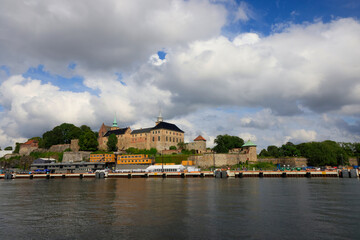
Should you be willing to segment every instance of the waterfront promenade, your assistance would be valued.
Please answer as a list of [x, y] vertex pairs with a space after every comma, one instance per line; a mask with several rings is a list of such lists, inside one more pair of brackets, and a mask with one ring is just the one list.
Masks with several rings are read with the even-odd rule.
[[264, 178], [310, 178], [314, 177], [347, 178], [359, 178], [359, 173], [357, 169], [353, 169], [352, 171], [345, 170], [333, 171], [216, 171], [215, 173], [211, 171], [185, 172], [137, 172], [115, 173], [61, 173], [39, 174], [14, 174], [8, 175], [4, 174], [0, 174], [0, 179], [38, 179], [43, 178], [47, 179], [60, 178], [206, 178], [228, 178], [226, 177], [243, 178], [255, 177]]

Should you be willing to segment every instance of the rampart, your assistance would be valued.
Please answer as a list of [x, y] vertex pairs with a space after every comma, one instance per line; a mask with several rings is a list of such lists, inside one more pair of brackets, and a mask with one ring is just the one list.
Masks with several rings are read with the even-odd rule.
[[89, 161], [91, 152], [81, 151], [77, 151], [79, 152], [64, 152], [63, 158], [62, 162], [76, 162]]
[[208, 153], [203, 155], [197, 156], [190, 156], [187, 160], [195, 161], [195, 165], [200, 167], [203, 168], [207, 168], [211, 167], [215, 165], [215, 167], [225, 167], [235, 165], [237, 164], [246, 162], [248, 159], [248, 155], [246, 154], [218, 154]]
[[51, 152], [62, 152], [66, 150], [66, 149], [70, 149], [70, 144], [57, 144], [59, 145], [54, 145], [50, 147], [48, 151]]
[[307, 158], [262, 158], [257, 160], [259, 161], [257, 162], [266, 162], [275, 164], [279, 164], [282, 166], [284, 165], [292, 167], [306, 167], [307, 165]]

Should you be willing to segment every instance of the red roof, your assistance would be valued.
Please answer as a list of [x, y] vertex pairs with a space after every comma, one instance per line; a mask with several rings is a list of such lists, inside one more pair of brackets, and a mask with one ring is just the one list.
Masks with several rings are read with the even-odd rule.
[[28, 140], [28, 141], [23, 144], [29, 145], [35, 143], [35, 144], [39, 142], [35, 140]]
[[196, 141], [206, 141], [206, 139], [204, 139], [200, 134], [198, 137], [193, 140]]

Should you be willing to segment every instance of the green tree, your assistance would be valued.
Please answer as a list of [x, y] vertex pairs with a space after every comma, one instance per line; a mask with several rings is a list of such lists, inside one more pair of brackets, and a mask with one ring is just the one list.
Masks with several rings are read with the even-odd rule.
[[13, 150], [12, 146], [7, 146], [9, 147], [5, 147], [4, 150], [8, 151]]
[[220, 153], [228, 153], [230, 149], [237, 148], [241, 148], [244, 144], [244, 140], [239, 137], [235, 136], [231, 136], [226, 134], [227, 135], [218, 135], [214, 142], [216, 145], [213, 149], [215, 152]]
[[79, 128], [72, 124], [66, 123], [64, 123], [55, 127], [53, 130], [45, 132], [43, 135], [43, 143], [40, 145], [45, 148], [49, 148], [53, 145], [60, 144], [70, 144], [72, 139], [79, 139], [81, 135], [83, 132], [81, 128]]
[[117, 144], [118, 140], [115, 134], [110, 134], [110, 136], [108, 138], [107, 146], [109, 151], [117, 151]]
[[344, 165], [348, 164], [348, 156], [345, 150], [337, 143], [333, 141], [328, 140], [321, 142], [313, 142], [300, 144], [299, 148], [302, 156], [308, 158], [308, 165], [315, 166], [322, 166], [329, 165], [333, 166], [340, 165]]
[[270, 157], [270, 155], [266, 149], [262, 149], [259, 155], [259, 156], [264, 157]]
[[87, 130], [80, 136], [79, 141], [80, 150], [85, 151], [96, 151], [98, 146], [97, 135], [96, 137], [95, 133], [90, 130]]
[[20, 147], [20, 143], [16, 142], [15, 148], [13, 152], [14, 153], [19, 153]]
[[277, 146], [271, 145], [267, 147], [267, 151], [270, 157], [271, 156], [277, 158], [280, 156], [279, 148]]
[[290, 142], [288, 142], [279, 149], [279, 156], [286, 157], [295, 157], [300, 156], [300, 152], [294, 144]]
[[186, 144], [184, 142], [180, 142], [177, 144], [178, 148], [182, 150], [182, 149], [186, 149]]
[[170, 146], [169, 150], [176, 150], [177, 149], [176, 146]]

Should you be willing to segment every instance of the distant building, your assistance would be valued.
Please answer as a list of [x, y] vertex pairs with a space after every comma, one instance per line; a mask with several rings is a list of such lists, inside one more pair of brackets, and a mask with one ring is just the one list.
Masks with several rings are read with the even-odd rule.
[[38, 144], [40, 143], [36, 140], [28, 140], [27, 142], [20, 144], [19, 153], [21, 155], [28, 155], [33, 151], [39, 148]]
[[257, 154], [256, 147], [258, 146], [251, 141], [249, 140], [244, 144], [243, 144], [241, 148], [234, 148], [230, 150], [229, 151], [230, 154], [240, 154], [242, 159], [242, 161], [256, 162], [257, 160]]
[[99, 149], [103, 150], [107, 150], [107, 144], [108, 138], [111, 134], [115, 134], [118, 140], [117, 146], [119, 151], [122, 151], [131, 147], [141, 149], [147, 149], [156, 148], [158, 151], [167, 150], [172, 146], [177, 146], [179, 142], [184, 142], [184, 132], [174, 124], [166, 122], [164, 122], [161, 113], [160, 113], [155, 126], [150, 128], [142, 128], [133, 130], [129, 127], [123, 128], [119, 128], [115, 117], [112, 127], [107, 126], [103, 123], [101, 127], [100, 127], [98, 139], [99, 145]]
[[198, 154], [205, 153], [206, 151], [206, 139], [199, 135], [198, 137], [194, 139], [194, 141], [187, 144], [186, 145], [186, 149], [189, 150], [195, 150], [195, 153], [200, 153]]

